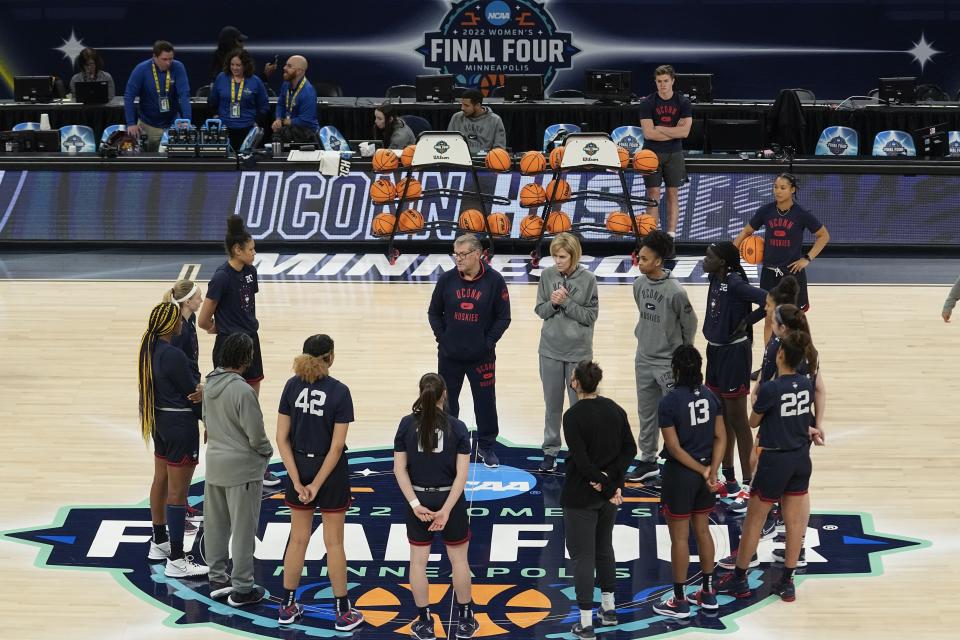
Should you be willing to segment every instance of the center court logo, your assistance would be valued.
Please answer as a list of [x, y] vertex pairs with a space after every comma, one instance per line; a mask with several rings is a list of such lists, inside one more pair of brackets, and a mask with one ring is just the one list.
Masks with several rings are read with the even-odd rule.
[[[257, 582], [266, 588], [270, 596], [259, 605], [239, 610], [211, 599], [206, 581], [166, 578], [162, 565], [146, 561], [151, 525], [148, 505], [62, 508], [51, 525], [2, 533], [2, 539], [38, 546], [37, 567], [82, 567], [106, 570], [131, 593], [171, 613], [167, 623], [176, 626], [202, 625], [258, 638], [333, 637], [333, 595], [326, 574], [321, 530], [318, 526], [309, 544], [298, 598], [306, 606], [306, 616], [291, 628], [280, 629], [275, 621], [282, 587], [282, 560], [291, 521], [281, 490], [264, 492], [257, 535]], [[469, 550], [481, 638], [565, 637], [577, 616], [571, 566], [565, 556], [561, 496], [563, 476], [527, 472], [538, 465], [543, 452], [534, 448], [514, 446], [497, 448], [503, 467], [492, 469], [472, 464], [467, 490], [472, 537]], [[345, 538], [350, 598], [368, 621], [354, 632], [353, 638], [381, 640], [409, 636], [410, 623], [416, 616], [407, 573], [408, 553], [405, 524], [407, 506], [393, 475], [391, 450], [351, 450], [348, 455], [354, 502], [347, 515]], [[734, 631], [733, 617], [759, 602], [780, 602], [768, 596], [771, 582], [779, 578], [780, 570], [771, 566], [771, 551], [784, 543], [763, 540], [758, 552], [762, 564], [748, 575], [755, 596], [743, 600], [721, 595], [717, 612], [696, 611], [694, 617], [678, 622], [653, 613], [652, 606], [671, 591], [669, 536], [659, 510], [659, 491], [631, 484], [617, 516], [614, 537], [617, 560], [618, 626], [603, 628], [608, 640], [631, 640], [661, 636], [683, 627], [709, 631]], [[801, 594], [817, 589], [817, 577], [827, 575], [880, 575], [882, 554], [928, 546], [924, 541], [875, 533], [868, 514], [827, 513], [812, 515], [806, 538], [808, 568], [800, 570]], [[433, 608], [448, 638], [452, 593], [446, 562], [436, 559], [431, 563]], [[719, 555], [725, 555], [736, 543], [742, 518], [733, 518], [722, 505], [713, 512], [711, 530]], [[185, 540], [186, 551], [202, 561], [203, 528]], [[200, 501], [204, 484], [199, 480], [190, 488], [191, 502]], [[695, 592], [697, 579], [690, 579], [686, 590]], [[271, 469], [282, 476], [283, 468], [278, 461]], [[116, 595], [121, 601], [127, 597], [119, 588]], [[189, 637], [189, 633], [175, 633], [170, 637]]]

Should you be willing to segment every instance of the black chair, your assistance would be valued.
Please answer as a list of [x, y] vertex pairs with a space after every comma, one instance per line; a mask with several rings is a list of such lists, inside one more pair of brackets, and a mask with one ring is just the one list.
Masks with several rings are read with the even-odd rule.
[[269, 98], [270, 97], [277, 97], [277, 94], [272, 87], [267, 86], [266, 89]]
[[704, 152], [705, 148], [705, 137], [704, 130], [705, 120], [694, 118], [691, 122], [691, 127], [688, 136], [683, 142], [683, 149], [686, 151]]
[[549, 96], [551, 98], [585, 98], [584, 94], [581, 90], [573, 89], [558, 89], [558, 90], [551, 92]]
[[494, 87], [490, 94], [491, 97], [503, 97], [505, 88], [502, 84]]
[[416, 88], [414, 85], [404, 84], [397, 84], [399, 85], [394, 85], [388, 88], [386, 92], [386, 98], [399, 98], [416, 99]]
[[468, 88], [463, 86], [456, 86], [456, 84], [453, 88], [452, 95], [454, 99], [459, 100], [463, 94]]
[[816, 97], [814, 92], [810, 90], [806, 89], [798, 88], [791, 89], [793, 90], [801, 102], [816, 102]]
[[312, 85], [314, 88], [318, 97], [343, 97], [342, 87], [339, 84], [328, 82], [313, 82]]
[[426, 119], [420, 116], [412, 115], [402, 115], [400, 117], [411, 130], [418, 139], [420, 134], [433, 128], [430, 122]]
[[950, 95], [938, 85], [930, 83], [927, 84], [921, 84], [917, 86], [916, 91], [915, 98], [917, 102], [950, 102]]
[[879, 88], [874, 88], [869, 91], [867, 95], [872, 98], [879, 98]]
[[208, 84], [199, 87], [196, 91], [195, 97], [200, 98], [206, 98], [210, 96], [212, 88], [212, 84]]

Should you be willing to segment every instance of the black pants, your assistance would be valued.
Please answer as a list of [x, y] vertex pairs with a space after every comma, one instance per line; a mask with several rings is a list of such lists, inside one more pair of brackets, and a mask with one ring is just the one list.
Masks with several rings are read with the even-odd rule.
[[495, 391], [495, 352], [491, 351], [488, 356], [479, 361], [465, 362], [452, 359], [439, 355], [438, 372], [447, 386], [448, 407], [450, 415], [459, 418], [459, 397], [463, 384], [464, 375], [468, 380], [472, 391], [478, 435], [478, 445], [480, 449], [493, 449], [499, 431]]
[[574, 582], [578, 606], [582, 610], [592, 609], [594, 605], [594, 574], [602, 592], [613, 592], [615, 588], [616, 571], [612, 535], [617, 513], [617, 507], [608, 501], [602, 499], [596, 505], [588, 508], [563, 508], [566, 545], [573, 565], [574, 575]]

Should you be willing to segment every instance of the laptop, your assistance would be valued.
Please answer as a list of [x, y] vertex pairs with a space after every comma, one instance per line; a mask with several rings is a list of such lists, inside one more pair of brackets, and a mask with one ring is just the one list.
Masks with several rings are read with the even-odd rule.
[[75, 102], [86, 104], [104, 104], [109, 102], [108, 81], [79, 81], [74, 84], [74, 89], [75, 93], [74, 98]]

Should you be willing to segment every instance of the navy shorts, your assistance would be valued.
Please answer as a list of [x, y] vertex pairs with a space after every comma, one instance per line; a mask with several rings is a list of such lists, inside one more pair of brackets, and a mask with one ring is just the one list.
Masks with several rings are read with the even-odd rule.
[[197, 466], [199, 458], [199, 428], [198, 421], [192, 411], [165, 411], [159, 409], [155, 410], [155, 424], [153, 433], [154, 453], [155, 457], [165, 460], [169, 466]]
[[760, 449], [756, 473], [751, 484], [751, 496], [755, 495], [761, 500], [768, 503], [777, 502], [783, 495], [798, 496], [807, 494], [812, 470], [812, 463], [809, 453], [809, 446], [804, 446], [797, 449], [786, 451], [766, 449]]
[[[242, 374], [245, 380], [249, 383], [253, 383], [258, 382], [264, 379], [260, 342], [257, 333], [247, 334], [252, 338], [254, 347], [253, 358], [250, 365]], [[225, 334], [217, 333], [213, 351], [213, 363], [215, 368], [221, 366], [220, 353], [223, 343], [230, 334]]]
[[[307, 503], [302, 503], [288, 475], [286, 481], [285, 504], [292, 509], [307, 510], [318, 510], [322, 513], [331, 513], [347, 511], [351, 502], [351, 492], [346, 454], [344, 453], [340, 458], [337, 465], [319, 489], [314, 499]], [[295, 451], [294, 459], [302, 485], [306, 486], [315, 479], [324, 461], [324, 456], [312, 456]]]
[[659, 162], [657, 171], [651, 174], [643, 176], [646, 189], [653, 188], [659, 188], [663, 182], [668, 187], [681, 187], [686, 180], [687, 176], [683, 151], [674, 151], [676, 152], [656, 153]]
[[798, 285], [798, 306], [806, 312], [809, 308], [809, 302], [807, 288], [807, 283], [806, 268], [795, 274], [791, 274], [788, 267], [777, 268], [764, 266], [761, 270], [759, 287], [768, 292], [782, 280], [786, 275], [792, 275], [797, 279]]
[[714, 509], [716, 502], [716, 494], [709, 490], [703, 477], [679, 462], [668, 459], [663, 468], [661, 495], [661, 502], [666, 516], [673, 518], [688, 518], [693, 513], [709, 513]]
[[719, 346], [708, 343], [706, 351], [707, 361], [705, 383], [708, 388], [723, 398], [729, 399], [742, 397], [749, 394], [750, 377], [752, 362], [752, 342], [748, 340], [743, 340], [737, 343]]
[[[470, 540], [470, 534], [469, 523], [465, 498], [462, 494], [451, 511], [445, 527], [439, 532], [445, 545], [452, 546], [462, 545]], [[410, 544], [416, 546], [428, 546], [432, 544], [435, 532], [429, 531], [430, 523], [419, 520], [414, 513], [412, 508], [408, 507], [406, 521], [407, 534]], [[449, 491], [435, 492], [416, 491], [416, 496], [421, 505], [435, 512], [441, 508], [449, 495]]]

